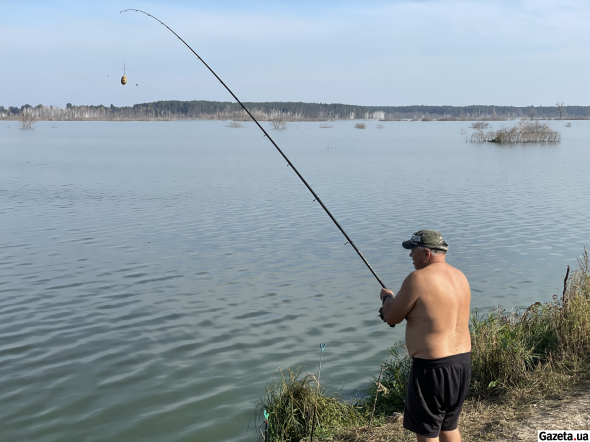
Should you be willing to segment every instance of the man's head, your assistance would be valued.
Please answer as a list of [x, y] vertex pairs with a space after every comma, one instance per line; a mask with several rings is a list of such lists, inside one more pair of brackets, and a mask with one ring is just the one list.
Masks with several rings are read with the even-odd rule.
[[448, 250], [448, 245], [444, 240], [442, 235], [440, 232], [432, 230], [422, 230], [413, 234], [411, 239], [402, 243], [403, 247], [411, 250], [410, 255], [412, 258], [414, 266], [417, 270], [421, 269], [435, 262], [445, 262], [445, 255]]

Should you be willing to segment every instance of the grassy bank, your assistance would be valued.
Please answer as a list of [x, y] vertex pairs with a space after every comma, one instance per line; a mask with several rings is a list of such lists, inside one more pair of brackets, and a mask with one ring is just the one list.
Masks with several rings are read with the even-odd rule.
[[[556, 295], [551, 302], [533, 304], [525, 310], [507, 312], [500, 307], [484, 314], [476, 313], [471, 317], [470, 327], [472, 343], [472, 382], [468, 399], [459, 425], [465, 440], [489, 440], [499, 436], [504, 423], [518, 418], [532, 404], [542, 400], [562, 397], [576, 384], [590, 376], [590, 257], [585, 249], [579, 263], [579, 269], [569, 275], [562, 294]], [[257, 405], [256, 431], [262, 441], [265, 427], [263, 413], [268, 412], [268, 440], [281, 442], [309, 440], [313, 422], [315, 440], [352, 441], [400, 440], [415, 440], [415, 436], [401, 428], [401, 418], [411, 361], [401, 346], [390, 350], [392, 355], [384, 363], [380, 381], [373, 379], [364, 397], [352, 402], [346, 402], [326, 391], [313, 375], [298, 370], [282, 373], [279, 381], [267, 386], [265, 395]]]

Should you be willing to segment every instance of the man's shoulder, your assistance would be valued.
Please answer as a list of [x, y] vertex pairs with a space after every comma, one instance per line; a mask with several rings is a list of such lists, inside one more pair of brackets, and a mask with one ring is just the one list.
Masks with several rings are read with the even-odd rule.
[[428, 266], [422, 269], [416, 270], [409, 274], [408, 278], [412, 282], [417, 283], [434, 279], [442, 277], [444, 278], [451, 275], [454, 277], [466, 278], [462, 271], [454, 267], [447, 263], [437, 263]]
[[404, 285], [406, 285], [410, 286], [419, 284], [423, 281], [429, 279], [429, 273], [425, 272], [426, 268], [422, 268], [424, 269], [415, 270], [409, 274], [408, 275], [405, 279], [404, 281]]
[[431, 264], [423, 268], [415, 270], [408, 275], [408, 278], [415, 280], [419, 280], [423, 278], [428, 278], [432, 275], [442, 272], [451, 271], [449, 270], [454, 268], [445, 263], [438, 263], [434, 264]]
[[467, 279], [465, 275], [461, 270], [454, 267], [450, 265], [445, 263], [447, 267], [447, 271], [451, 273], [456, 277], [459, 277], [464, 279], [467, 280]]
[[458, 269], [446, 262], [437, 262], [439, 263], [434, 263], [420, 270], [427, 270], [434, 273], [443, 272], [457, 272], [462, 274], [462, 272]]

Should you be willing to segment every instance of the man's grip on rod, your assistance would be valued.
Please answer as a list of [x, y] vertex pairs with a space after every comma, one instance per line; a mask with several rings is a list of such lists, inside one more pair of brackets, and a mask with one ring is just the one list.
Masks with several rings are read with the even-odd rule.
[[[379, 310], [379, 316], [383, 322], [386, 322], [386, 319], [384, 318], [383, 311], [383, 306], [387, 298], [391, 298], [393, 301], [393, 295], [388, 293], [389, 294], [385, 294], [382, 298], [382, 306]], [[395, 327], [395, 324], [390, 324], [390, 327]]]

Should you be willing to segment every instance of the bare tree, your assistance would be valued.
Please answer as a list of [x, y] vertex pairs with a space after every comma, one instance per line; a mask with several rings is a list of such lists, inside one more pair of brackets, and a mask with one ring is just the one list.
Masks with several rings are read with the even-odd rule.
[[270, 122], [274, 129], [286, 129], [286, 122], [283, 117], [282, 113], [279, 112], [274, 114], [269, 118], [269, 122]]
[[21, 127], [24, 130], [28, 129], [32, 129], [34, 124], [36, 120], [36, 118], [31, 110], [27, 109], [22, 109], [24, 110], [20, 113], [20, 117]]
[[564, 102], [556, 102], [556, 106], [559, 114], [559, 119], [562, 119], [562, 117], [565, 113], [565, 107]]
[[536, 114], [536, 110], [533, 106], [529, 111], [529, 117], [530, 119], [534, 119]]

